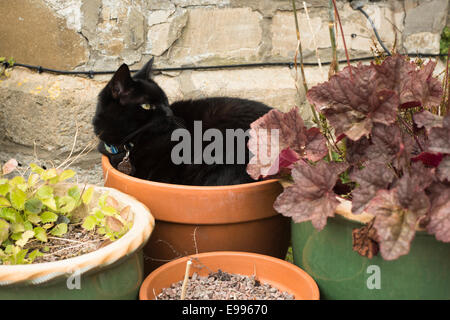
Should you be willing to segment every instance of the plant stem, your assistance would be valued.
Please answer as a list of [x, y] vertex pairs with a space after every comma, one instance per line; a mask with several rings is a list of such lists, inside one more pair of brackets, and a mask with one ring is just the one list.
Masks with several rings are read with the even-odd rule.
[[444, 88], [442, 100], [438, 110], [438, 115], [446, 115], [450, 108], [450, 99], [449, 70], [450, 51], [450, 47], [449, 46], [448, 50], [446, 66], [444, 81]]
[[[300, 63], [301, 72], [302, 76], [303, 84], [305, 90], [305, 94], [307, 93], [308, 89], [304, 69], [303, 58], [301, 42], [300, 32], [297, 15], [295, 0], [292, 0], [293, 11], [295, 20], [296, 31], [297, 41], [297, 46], [294, 59], [294, 63], [296, 71], [296, 75], [295, 84], [297, 88], [297, 55], [299, 55], [300, 59], [299, 63]], [[320, 121], [316, 111], [314, 107], [310, 103], [310, 107], [314, 118], [315, 123], [320, 127]], [[297, 90], [298, 92], [298, 87]]]
[[185, 297], [187, 286], [188, 281], [189, 277], [189, 274], [192, 263], [193, 262], [189, 259], [187, 262], [186, 268], [185, 275], [182, 286], [182, 290], [180, 299], [183, 300], [185, 299]]
[[332, 0], [333, 2], [333, 3], [335, 14], [337, 18], [340, 29], [341, 34], [343, 42], [345, 52], [348, 65], [350, 74], [350, 79], [353, 80], [352, 70], [351, 68], [349, 56], [347, 48], [344, 34], [341, 21], [340, 18], [336, 3], [336, 0]]
[[410, 127], [410, 126], [400, 114], [398, 117], [398, 118], [410, 133], [412, 135], [421, 151], [422, 152], [424, 151], [423, 147], [422, 147], [418, 138], [414, 133], [413, 128]]
[[328, 23], [329, 29], [330, 39], [332, 51], [332, 62], [330, 65], [330, 70], [329, 75], [332, 75], [333, 73], [337, 73], [339, 69], [339, 66], [337, 56], [337, 52], [336, 39], [334, 26], [335, 22], [335, 16], [333, 4], [332, 0], [329, 0], [329, 25]]
[[304, 1], [303, 0], [303, 5], [308, 23], [308, 24], [312, 37], [315, 50], [316, 58], [318, 63], [319, 69], [321, 76], [323, 76], [323, 72], [321, 60], [319, 54], [318, 48], [314, 31], [312, 25], [309, 15], [306, 2]]
[[307, 85], [305, 76], [304, 71], [303, 58], [301, 41], [300, 32], [297, 15], [295, 0], [292, 0], [293, 9], [295, 21], [296, 30], [297, 42], [297, 46], [295, 56], [295, 67], [297, 70], [297, 55], [299, 55], [299, 60], [301, 71], [304, 89], [305, 89], [305, 94], [308, 90], [308, 86]]

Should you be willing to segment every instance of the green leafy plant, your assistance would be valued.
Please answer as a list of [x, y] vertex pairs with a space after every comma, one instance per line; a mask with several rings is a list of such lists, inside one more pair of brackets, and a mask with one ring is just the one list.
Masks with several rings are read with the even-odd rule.
[[443, 31], [441, 35], [440, 44], [440, 54], [446, 55], [450, 46], [450, 28], [447, 26], [446, 26]]
[[[31, 263], [39, 256], [44, 255], [39, 249], [31, 250], [30, 242], [46, 243], [50, 237], [63, 237], [68, 231], [68, 225], [82, 222], [82, 227], [88, 231], [95, 231], [105, 239], [113, 241], [118, 239], [129, 230], [131, 223], [127, 221], [130, 209], [128, 206], [119, 212], [119, 203], [105, 192], [99, 197], [97, 205], [93, 206], [94, 188], [85, 186], [81, 191], [78, 184], [67, 184], [67, 181], [75, 176], [76, 172], [70, 169], [66, 170], [60, 170], [56, 168], [46, 169], [32, 163], [24, 173], [9, 179], [4, 177], [17, 169], [18, 163], [13, 159], [4, 164], [0, 176], [0, 264], [24, 264]], [[25, 173], [31, 171], [25, 179]]]
[[0, 78], [5, 77], [9, 77], [9, 72], [8, 67], [12, 67], [14, 65], [15, 61], [12, 57], [8, 59], [5, 57], [0, 57]]

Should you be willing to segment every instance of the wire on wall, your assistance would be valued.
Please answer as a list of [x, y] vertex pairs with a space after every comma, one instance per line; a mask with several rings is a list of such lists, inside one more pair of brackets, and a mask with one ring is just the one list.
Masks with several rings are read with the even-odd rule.
[[[291, 69], [295, 67], [294, 62], [260, 62], [258, 63], [248, 63], [244, 64], [222, 65], [198, 66], [167, 67], [165, 68], [155, 68], [152, 70], [156, 72], [194, 70], [216, 70], [221, 69], [244, 68], [264, 67], [285, 66]], [[41, 66], [25, 64], [15, 62], [12, 66], [9, 62], [5, 61], [3, 63], [6, 67], [19, 66], [34, 70], [36, 70], [38, 73], [47, 72], [64, 75], [85, 75], [92, 78], [96, 75], [114, 74], [116, 70], [111, 70], [95, 71], [91, 70], [87, 71], [71, 71], [46, 68]], [[434, 57], [447, 56], [440, 54], [425, 54], [417, 53], [415, 54], [408, 54], [408, 56], [415, 57], [421, 57], [425, 58], [430, 57]], [[363, 57], [350, 59], [350, 62], [366, 61], [373, 60], [373, 56], [368, 57]], [[318, 62], [304, 62], [303, 66], [318, 66]], [[327, 65], [331, 64], [330, 60], [322, 63], [322, 65]], [[339, 60], [338, 63], [344, 63], [348, 60]], [[139, 70], [129, 70], [132, 72], [136, 72]]]

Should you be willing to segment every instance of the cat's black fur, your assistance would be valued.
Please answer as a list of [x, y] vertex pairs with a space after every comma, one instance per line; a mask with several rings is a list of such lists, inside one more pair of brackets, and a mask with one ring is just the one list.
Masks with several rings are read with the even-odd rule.
[[[193, 137], [193, 125], [196, 120], [202, 121], [203, 131], [212, 128], [217, 128], [225, 135], [225, 129], [248, 129], [251, 123], [272, 109], [261, 103], [244, 99], [220, 97], [179, 101], [169, 105], [167, 97], [163, 91], [150, 77], [152, 69], [153, 58], [138, 73], [131, 77], [128, 67], [125, 63], [119, 68], [106, 86], [99, 94], [97, 107], [93, 122], [95, 134], [100, 138], [99, 151], [108, 156], [112, 164], [115, 168], [125, 155], [124, 144], [130, 149], [130, 160], [133, 167], [132, 176], [153, 181], [187, 185], [228, 185], [245, 183], [253, 181], [246, 172], [246, 164], [185, 164], [175, 165], [171, 159], [171, 150], [179, 141], [171, 141], [172, 131], [178, 128], [185, 128], [190, 131]], [[104, 143], [118, 147], [119, 153], [114, 155], [106, 150]], [[124, 141], [125, 137], [145, 126], [144, 130], [133, 137], [128, 141]], [[151, 104], [153, 110], [146, 110], [141, 107], [142, 104]], [[245, 161], [248, 162], [248, 149]], [[204, 146], [210, 143], [206, 142]]]

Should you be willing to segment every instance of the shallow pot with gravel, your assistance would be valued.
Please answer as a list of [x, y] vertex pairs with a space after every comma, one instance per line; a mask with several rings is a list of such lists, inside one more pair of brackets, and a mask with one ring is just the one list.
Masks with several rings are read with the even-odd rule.
[[183, 299], [214, 300], [254, 299], [261, 300], [267, 299], [284, 300], [292, 299], [301, 300], [319, 300], [319, 291], [315, 282], [308, 274], [298, 267], [286, 261], [260, 254], [241, 252], [220, 251], [197, 254], [177, 259], [161, 266], [150, 274], [144, 281], [140, 290], [140, 300], [153, 300], [162, 299], [179, 300], [183, 295]]
[[[43, 169], [35, 165], [31, 165], [31, 175], [28, 170], [22, 170], [16, 177], [8, 179], [6, 175], [0, 176], [0, 300], [19, 299], [136, 299], [139, 287], [143, 280], [143, 256], [142, 249], [150, 236], [154, 226], [154, 220], [147, 208], [135, 199], [115, 189], [65, 182], [76, 174], [71, 170]], [[3, 167], [3, 174], [11, 171], [8, 167], [13, 161]]]

